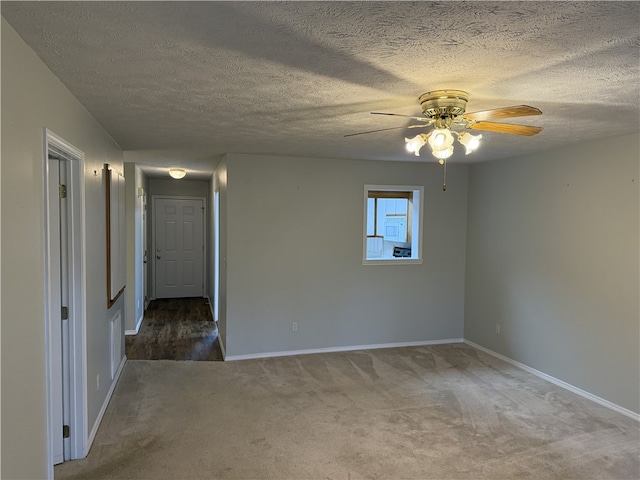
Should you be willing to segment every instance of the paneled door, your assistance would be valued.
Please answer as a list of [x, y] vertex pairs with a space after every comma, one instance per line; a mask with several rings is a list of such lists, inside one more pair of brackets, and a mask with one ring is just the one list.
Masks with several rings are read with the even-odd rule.
[[154, 199], [155, 249], [154, 255], [155, 267], [155, 298], [203, 297], [204, 291], [203, 265], [204, 261], [204, 200], [163, 197]]

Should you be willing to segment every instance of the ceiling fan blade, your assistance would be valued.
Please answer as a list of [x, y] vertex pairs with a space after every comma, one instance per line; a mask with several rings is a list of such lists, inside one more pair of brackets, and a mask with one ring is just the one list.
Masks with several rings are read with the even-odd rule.
[[407, 126], [393, 127], [362, 132], [344, 135], [344, 137], [348, 137], [353, 136], [365, 134], [381, 132], [385, 131], [401, 129], [414, 128], [422, 128], [430, 126], [428, 125], [430, 124], [426, 124], [422, 125], [411, 125]]
[[430, 124], [434, 121], [430, 118], [426, 117], [419, 117], [401, 114], [392, 113], [378, 112], [371, 112], [371, 114], [378, 115], [397, 116], [409, 118], [414, 119], [420, 121], [427, 122]]
[[539, 109], [526, 105], [519, 105], [517, 106], [513, 106], [494, 109], [475, 112], [465, 113], [462, 117], [468, 120], [480, 121], [498, 119], [518, 117], [526, 116], [539, 115], [543, 113]]
[[485, 122], [481, 121], [470, 124], [468, 128], [476, 130], [480, 130], [492, 132], [512, 134], [517, 135], [530, 136], [535, 135], [542, 131], [542, 127], [492, 122]]

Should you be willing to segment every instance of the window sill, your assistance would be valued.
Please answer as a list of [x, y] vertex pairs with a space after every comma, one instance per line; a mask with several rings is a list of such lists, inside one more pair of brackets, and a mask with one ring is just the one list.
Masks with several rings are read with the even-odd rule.
[[409, 265], [422, 264], [423, 260], [420, 258], [407, 258], [403, 259], [397, 258], [392, 259], [364, 259], [362, 263], [364, 265]]

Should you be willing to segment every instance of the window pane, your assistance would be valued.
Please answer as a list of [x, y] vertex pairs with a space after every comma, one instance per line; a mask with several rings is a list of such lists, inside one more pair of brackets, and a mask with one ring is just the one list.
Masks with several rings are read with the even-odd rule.
[[365, 185], [365, 231], [363, 259], [378, 262], [404, 263], [406, 261], [413, 263], [422, 263], [420, 233], [421, 229], [420, 212], [421, 208], [423, 187], [397, 187]]
[[367, 205], [367, 228], [366, 235], [371, 236], [375, 235], [374, 227], [375, 223], [374, 221], [375, 215], [375, 198], [368, 198]]

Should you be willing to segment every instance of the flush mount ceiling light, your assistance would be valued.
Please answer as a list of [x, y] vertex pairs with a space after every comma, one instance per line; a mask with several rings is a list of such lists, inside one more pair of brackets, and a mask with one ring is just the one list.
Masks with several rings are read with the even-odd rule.
[[[434, 127], [429, 133], [421, 133], [412, 138], [405, 138], [406, 148], [409, 152], [419, 156], [420, 150], [424, 145], [428, 144], [434, 157], [445, 167], [443, 171], [446, 176], [446, 160], [453, 155], [455, 136], [460, 144], [465, 147], [465, 154], [468, 155], [478, 148], [483, 135], [473, 135], [465, 131], [456, 131], [451, 128], [461, 128], [525, 136], [533, 136], [542, 131], [542, 127], [493, 122], [487, 120], [501, 119], [537, 115], [542, 113], [539, 109], [526, 105], [513, 106], [469, 113], [465, 113], [469, 96], [466, 92], [459, 90], [438, 90], [425, 93], [419, 97], [420, 104], [424, 117], [418, 117], [393, 113], [373, 112], [371, 114], [406, 117], [420, 122], [418, 124], [380, 129], [376, 130], [345, 135], [344, 137], [407, 128], [419, 128]], [[446, 190], [446, 177], [442, 189]]]
[[180, 179], [184, 178], [186, 174], [186, 170], [181, 168], [170, 168], [169, 170], [169, 174], [172, 178], [176, 179]]

